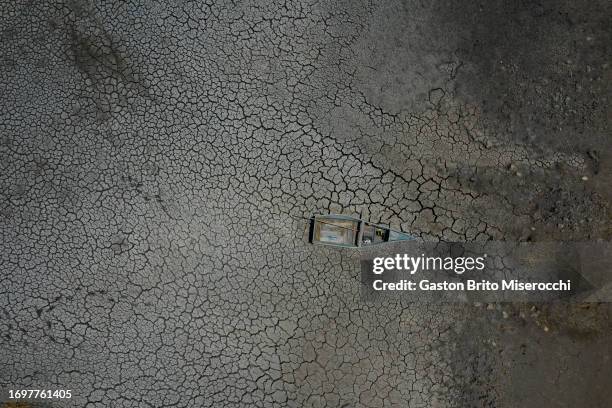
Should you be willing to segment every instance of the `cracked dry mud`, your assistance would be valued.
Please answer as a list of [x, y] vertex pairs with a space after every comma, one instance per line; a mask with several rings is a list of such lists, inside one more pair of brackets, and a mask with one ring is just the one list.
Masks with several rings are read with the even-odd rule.
[[170, 2], [134, 1], [6, 1], [0, 4], [1, 95], [0, 126], [0, 387], [72, 389], [72, 400], [46, 402], [41, 406], [110, 407], [532, 407], [610, 407], [612, 400], [607, 382], [612, 374], [610, 312], [608, 305], [553, 307], [412, 304], [408, 302], [366, 303], [359, 297], [359, 265], [355, 252], [307, 245], [304, 219], [317, 212], [356, 214], [432, 240], [589, 240], [610, 238], [611, 159], [610, 128], [612, 17], [610, 1], [481, 2], [422, 1]]

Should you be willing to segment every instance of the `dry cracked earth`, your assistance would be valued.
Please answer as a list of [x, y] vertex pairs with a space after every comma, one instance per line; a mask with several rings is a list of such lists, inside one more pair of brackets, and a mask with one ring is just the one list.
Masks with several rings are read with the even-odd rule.
[[612, 317], [609, 305], [417, 304], [403, 301], [365, 302], [360, 298], [358, 253], [308, 245], [305, 219], [316, 213], [349, 213], [418, 235], [423, 240], [610, 240], [611, 232], [612, 3], [608, 0], [478, 1], [153, 1], [4, 1], [0, 2], [0, 394], [16, 388], [72, 389], [72, 399], [4, 403], [13, 407], [612, 407]]

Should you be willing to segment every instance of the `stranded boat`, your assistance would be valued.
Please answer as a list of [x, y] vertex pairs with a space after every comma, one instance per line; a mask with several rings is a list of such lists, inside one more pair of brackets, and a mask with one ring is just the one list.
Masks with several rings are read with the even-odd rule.
[[393, 230], [385, 226], [371, 223], [351, 216], [329, 214], [331, 215], [315, 215], [310, 220], [309, 243], [316, 244], [349, 247], [360, 247], [380, 244], [388, 242], [411, 240], [417, 239], [413, 235]]

